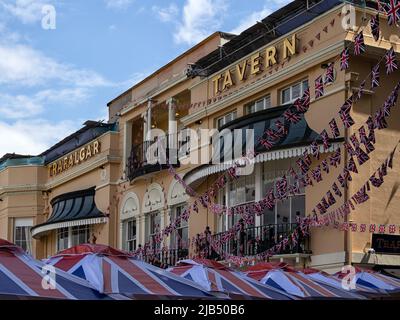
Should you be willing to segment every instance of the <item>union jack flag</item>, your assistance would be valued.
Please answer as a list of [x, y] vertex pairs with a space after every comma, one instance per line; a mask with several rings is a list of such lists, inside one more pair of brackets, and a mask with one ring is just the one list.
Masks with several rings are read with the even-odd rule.
[[377, 41], [379, 40], [380, 32], [380, 27], [379, 12], [377, 15], [372, 17], [370, 21], [371, 30], [375, 41]]
[[362, 95], [363, 94], [366, 83], [366, 80], [364, 80], [360, 85], [360, 86], [356, 95], [353, 102], [356, 102], [361, 99]]
[[351, 96], [351, 97], [347, 99], [343, 105], [341, 106], [340, 111], [344, 113], [349, 113], [353, 104], [353, 96]]
[[386, 7], [385, 11], [388, 16], [388, 22], [389, 26], [396, 24], [400, 21], [400, 2], [399, 2], [396, 0], [389, 0], [389, 3], [384, 3], [385, 8]]
[[347, 168], [350, 171], [356, 173], [358, 173], [358, 169], [357, 168], [354, 160], [353, 157], [351, 157], [348, 163]]
[[350, 143], [346, 142], [343, 144], [346, 150], [350, 156], [354, 156], [355, 154], [355, 152], [353, 148]]
[[325, 80], [325, 84], [330, 84], [334, 82], [334, 63], [332, 62], [331, 64], [330, 62], [326, 71]]
[[360, 224], [360, 232], [363, 233], [366, 231], [366, 224]]
[[346, 70], [349, 68], [349, 60], [350, 56], [349, 54], [349, 50], [350, 49], [346, 48], [342, 51], [340, 61], [340, 65], [341, 71]]
[[319, 146], [317, 142], [315, 141], [311, 144], [310, 148], [311, 146], [311, 152], [313, 156], [317, 159], [319, 159], [320, 154], [319, 150]]
[[390, 225], [389, 226], [389, 233], [392, 234], [396, 233], [396, 225], [392, 225], [394, 224]]
[[279, 139], [280, 138], [278, 134], [275, 130], [271, 129], [267, 129], [265, 132], [265, 133], [270, 140], [274, 141]]
[[326, 199], [325, 198], [324, 196], [321, 200], [321, 202], [322, 206], [326, 209], [330, 209], [328, 208], [330, 207]]
[[275, 204], [275, 196], [273, 190], [271, 189], [268, 194], [267, 196], [266, 203], [265, 203], [268, 209], [271, 210], [274, 208]]
[[339, 174], [338, 178], [337, 178], [339, 182], [342, 187], [343, 188], [347, 187], [347, 180], [345, 180], [343, 176], [341, 175], [343, 174]]
[[312, 160], [310, 155], [306, 150], [303, 154], [303, 158], [306, 164], [309, 166], [312, 164]]
[[363, 126], [359, 128], [360, 141], [364, 144], [367, 154], [368, 154], [375, 150], [375, 148], [369, 139], [366, 134], [366, 131], [364, 126]]
[[310, 103], [311, 96], [310, 95], [310, 90], [308, 87], [304, 92], [303, 96], [302, 98], [305, 109], [308, 110]]
[[290, 169], [288, 171], [291, 176], [295, 178], [296, 176], [297, 178], [297, 174], [296, 171], [292, 168], [294, 167], [290, 167]]
[[369, 231], [370, 233], [374, 233], [376, 230], [376, 225], [374, 224], [370, 224], [369, 229]]
[[360, 143], [356, 135], [357, 134], [354, 134], [350, 136], [350, 140], [355, 148], [358, 148], [360, 145]]
[[336, 183], [335, 182], [332, 186], [332, 188], [334, 192], [337, 196], [342, 197], [342, 193]]
[[341, 150], [339, 149], [331, 155], [329, 159], [330, 161], [330, 165], [335, 167], [335, 168], [340, 164], [341, 160]]
[[385, 60], [386, 72], [388, 75], [392, 73], [396, 70], [398, 69], [398, 67], [396, 59], [396, 55], [394, 51], [393, 47], [386, 53], [385, 57], [386, 61]]
[[353, 211], [354, 209], [355, 211], [355, 207], [351, 200], [349, 199], [347, 202]]
[[281, 179], [277, 180], [276, 184], [277, 196], [278, 199], [285, 199], [287, 196], [287, 191], [288, 183], [285, 175]]
[[317, 99], [323, 96], [324, 94], [324, 85], [322, 76], [319, 76], [315, 81], [315, 98]]
[[327, 173], [329, 174], [329, 165], [327, 160], [326, 159], [321, 162], [322, 170]]
[[331, 206], [335, 204], [336, 202], [336, 201], [332, 193], [330, 192], [332, 191], [328, 191], [327, 193], [327, 197], [329, 206]]
[[379, 171], [379, 178], [376, 178], [376, 173], [375, 173], [371, 176], [369, 180], [371, 183], [375, 188], [379, 188], [383, 183], [384, 181], [383, 176]]
[[350, 115], [349, 113], [344, 112], [340, 111], [340, 117], [343, 124], [346, 128], [349, 128], [355, 124], [354, 120], [353, 119]]
[[330, 145], [331, 145], [329, 141], [329, 137], [327, 131], [325, 129], [320, 133], [322, 134], [320, 134], [323, 141], [323, 145], [324, 149], [325, 150], [329, 149]]
[[290, 110], [286, 110], [284, 114], [285, 119], [290, 122], [294, 124], [298, 123], [301, 119], [301, 117], [297, 114], [293, 112]]
[[308, 186], [313, 186], [313, 184], [312, 180], [309, 176], [308, 174], [305, 174], [303, 178], [304, 185], [305, 187]]
[[379, 130], [383, 129], [388, 127], [388, 125], [386, 121], [383, 109], [379, 109], [375, 114], [374, 120], [375, 128], [377, 128]]
[[277, 127], [278, 131], [278, 135], [281, 137], [286, 136], [288, 132], [288, 129], [287, 128], [282, 121], [278, 120], [275, 121], [275, 126]]
[[317, 209], [319, 210], [320, 214], [323, 214], [327, 212], [327, 209], [320, 203], [318, 204], [317, 205]]
[[309, 169], [309, 165], [307, 165], [303, 159], [298, 159], [296, 162], [296, 163], [303, 174], [307, 173]]
[[311, 173], [313, 177], [313, 178], [317, 183], [323, 180], [322, 179], [321, 168], [319, 164], [315, 169], [311, 171]]
[[355, 37], [354, 42], [354, 55], [356, 56], [360, 55], [360, 54], [365, 52], [365, 46], [363, 33], [362, 31]]
[[294, 103], [295, 104], [293, 104], [297, 111], [297, 112], [302, 113], [306, 112], [308, 108], [304, 105], [304, 102], [302, 98], [298, 98]]
[[267, 149], [265, 150], [270, 150], [273, 146], [273, 144], [269, 141], [265, 139], [260, 139], [260, 143]]
[[380, 86], [380, 65], [379, 63], [374, 67], [373, 67], [372, 71], [371, 86], [372, 89]]
[[329, 123], [332, 135], [333, 135], [333, 138], [336, 138], [340, 136], [340, 132], [335, 119], [332, 119]]

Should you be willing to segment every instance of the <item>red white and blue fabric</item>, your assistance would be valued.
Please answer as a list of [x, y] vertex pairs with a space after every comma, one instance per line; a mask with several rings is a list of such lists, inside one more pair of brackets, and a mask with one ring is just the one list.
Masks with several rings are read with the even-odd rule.
[[371, 87], [372, 89], [380, 86], [380, 64], [378, 63], [377, 65], [373, 67], [371, 75]]
[[329, 123], [329, 124], [333, 138], [336, 138], [340, 136], [340, 132], [335, 119], [332, 119]]
[[349, 68], [349, 60], [350, 56], [349, 54], [349, 50], [350, 49], [346, 48], [341, 52], [340, 63], [340, 65], [341, 71], [346, 70]]
[[365, 52], [365, 46], [363, 33], [362, 31], [358, 34], [357, 34], [354, 40], [354, 55], [356, 56], [360, 55], [360, 54]]
[[193, 281], [199, 285], [205, 290], [209, 292], [225, 294], [229, 296], [234, 295], [246, 296], [250, 297], [266, 299], [283, 300], [291, 300], [295, 298], [285, 292], [263, 284], [239, 272], [234, 271], [217, 262], [204, 259], [196, 259], [192, 260], [183, 260], [179, 262], [177, 266], [167, 269], [171, 272], [183, 278]]
[[398, 69], [398, 67], [396, 59], [396, 55], [394, 51], [393, 47], [386, 53], [385, 58], [385, 62], [386, 72], [388, 75], [392, 73], [396, 70]]
[[116, 293], [123, 294], [130, 297], [157, 296], [164, 297], [173, 296], [196, 297], [203, 298], [210, 295], [193, 282], [181, 278], [164, 270], [151, 265], [140, 260], [136, 260], [127, 253], [102, 245], [93, 245], [85, 244], [68, 249], [49, 259], [46, 262], [71, 274], [86, 280], [103, 293]]
[[277, 289], [282, 290], [289, 294], [302, 298], [330, 298], [353, 299], [362, 299], [358, 295], [347, 292], [345, 290], [326, 284], [319, 283], [310, 279], [300, 272], [292, 271], [287, 271], [274, 268], [276, 269], [253, 271], [244, 271], [248, 276], [259, 281], [264, 284], [267, 284]]
[[315, 98], [317, 99], [323, 96], [324, 94], [324, 84], [322, 76], [319, 76], [315, 81]]
[[385, 11], [388, 17], [388, 24], [391, 26], [397, 24], [400, 20], [400, 2], [397, 1], [399, 0], [389, 0], [389, 2], [383, 4], [384, 6]]
[[370, 21], [371, 30], [375, 41], [378, 41], [380, 36], [380, 27], [379, 12], [377, 15], [372, 17]]
[[[359, 268], [355, 268], [356, 272], [354, 276], [354, 281], [357, 289], [360, 287], [370, 289], [377, 292], [384, 293], [391, 293], [400, 292], [400, 280], [389, 276], [384, 275], [380, 273], [368, 270], [364, 270]], [[335, 274], [334, 273], [334, 277], [340, 280], [342, 280], [347, 274], [339, 272]]]
[[330, 62], [326, 70], [325, 80], [325, 84], [330, 84], [334, 82], [334, 63], [332, 62], [331, 64]]
[[50, 284], [45, 276], [49, 274], [45, 271], [50, 270], [43, 262], [34, 259], [25, 253], [22, 249], [7, 241], [0, 239], [0, 297], [16, 298], [19, 297], [42, 299], [53, 299], [94, 300], [99, 300], [118, 299], [122, 297], [118, 296], [111, 297], [98, 292], [95, 287], [91, 285], [86, 281], [65, 272], [59, 269], [55, 268], [55, 286], [54, 290], [43, 287], [41, 282]]

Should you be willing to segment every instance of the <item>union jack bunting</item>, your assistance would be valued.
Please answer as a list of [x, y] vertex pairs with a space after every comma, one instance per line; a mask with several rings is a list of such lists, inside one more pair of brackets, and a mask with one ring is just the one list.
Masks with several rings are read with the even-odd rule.
[[324, 94], [324, 85], [322, 76], [319, 76], [315, 81], [315, 98], [317, 99], [323, 96]]
[[329, 137], [327, 131], [325, 129], [320, 133], [322, 134], [320, 134], [323, 141], [323, 144], [324, 150], [328, 150], [331, 145], [329, 141]]
[[360, 232], [363, 233], [366, 231], [367, 225], [365, 224], [360, 224]]
[[360, 55], [360, 54], [365, 52], [365, 46], [363, 32], [361, 31], [354, 39], [354, 55], [356, 56]]
[[336, 202], [336, 201], [332, 193], [330, 192], [332, 191], [328, 191], [327, 194], [327, 199], [329, 206], [331, 206], [335, 204]]
[[370, 191], [371, 190], [370, 186], [370, 182], [368, 180], [365, 185], [366, 185], [367, 191]]
[[196, 211], [194, 212], [199, 213], [199, 209], [197, 203], [197, 201], [195, 201], [192, 206], [193, 211]]
[[334, 82], [334, 64], [333, 62], [329, 64], [327, 69], [326, 71], [325, 80], [325, 84], [330, 84]]
[[304, 102], [302, 98], [298, 98], [294, 103], [295, 104], [293, 104], [297, 111], [297, 112], [301, 113], [305, 113], [308, 109], [308, 108], [304, 103]]
[[276, 184], [277, 198], [280, 199], [285, 199], [287, 196], [287, 191], [288, 183], [285, 175], [281, 179], [277, 180]]
[[329, 124], [333, 138], [336, 138], [340, 136], [340, 132], [335, 119], [332, 119], [329, 123]]
[[355, 152], [353, 148], [350, 143], [346, 142], [343, 144], [346, 150], [350, 156], [354, 156], [355, 154]]
[[305, 174], [302, 180], [303, 184], [304, 187], [309, 186], [313, 186], [313, 184], [312, 180], [308, 174]]
[[347, 202], [352, 210], [354, 211], [355, 209], [355, 207], [350, 198]]
[[312, 164], [312, 160], [311, 157], [307, 151], [306, 150], [303, 154], [303, 158], [306, 164], [309, 166]]
[[340, 63], [340, 65], [341, 71], [346, 70], [349, 68], [349, 60], [350, 56], [349, 54], [349, 50], [350, 49], [346, 48], [341, 52]]
[[287, 110], [286, 112], [285, 110], [284, 116], [286, 120], [294, 124], [297, 124], [301, 119], [301, 117], [297, 114], [291, 111], [292, 110]]
[[374, 233], [376, 230], [376, 225], [374, 224], [370, 224], [369, 229], [369, 231], [370, 233]]
[[320, 203], [318, 204], [317, 205], [317, 209], [319, 210], [320, 214], [323, 214], [327, 212], [327, 209]]
[[369, 200], [369, 196], [367, 192], [366, 191], [366, 187], [364, 186], [354, 195], [355, 201], [357, 204], [361, 204]]
[[389, 0], [389, 2], [388, 3], [384, 3], [385, 9], [385, 11], [388, 17], [388, 25], [391, 26], [398, 23], [400, 20], [400, 2], [399, 2], [396, 0]]
[[265, 133], [269, 139], [270, 140], [273, 142], [279, 139], [280, 138], [278, 134], [275, 130], [269, 128], [269, 129], [266, 130]]
[[317, 159], [319, 159], [320, 154], [319, 150], [319, 146], [317, 142], [315, 141], [310, 145], [311, 148], [311, 152], [313, 156]]
[[353, 104], [353, 96], [352, 96], [348, 98], [342, 106], [341, 105], [340, 111], [344, 113], [349, 113]]
[[335, 167], [335, 168], [340, 164], [341, 160], [341, 152], [339, 148], [338, 150], [331, 155], [329, 159], [330, 161], [330, 165]]
[[294, 167], [290, 167], [290, 169], [288, 171], [290, 175], [294, 178], [297, 177], [297, 173], [296, 172], [293, 168]]
[[398, 69], [398, 67], [396, 59], [396, 55], [394, 51], [393, 47], [386, 53], [385, 57], [386, 61], [385, 60], [386, 72], [388, 75], [392, 73], [396, 70]]
[[327, 160], [326, 159], [321, 162], [322, 170], [327, 173], [329, 174], [329, 165]]
[[335, 182], [332, 186], [332, 188], [334, 192], [337, 196], [342, 197], [342, 193], [336, 183]]
[[309, 165], [305, 163], [306, 162], [302, 159], [298, 159], [296, 162], [296, 163], [303, 174], [307, 173], [309, 169]]
[[260, 139], [260, 143], [267, 149], [265, 150], [270, 150], [273, 146], [273, 144], [269, 141], [265, 139]]
[[361, 143], [364, 144], [367, 154], [368, 154], [375, 150], [375, 148], [369, 139], [366, 134], [366, 131], [364, 126], [363, 126], [359, 128], [359, 132], [360, 138]]
[[385, 233], [386, 229], [385, 231], [386, 227], [385, 225], [380, 225], [378, 231], [380, 233]]
[[374, 173], [370, 178], [369, 180], [371, 183], [375, 188], [379, 188], [383, 183], [384, 182], [383, 175], [381, 174], [379, 174], [379, 178], [376, 178], [375, 175], [377, 173]]
[[380, 86], [380, 64], [378, 63], [377, 65], [373, 67], [371, 75], [371, 87], [372, 89]]
[[341, 174], [339, 174], [338, 179], [339, 182], [342, 188], [348, 187], [347, 186], [347, 182], [343, 177]]
[[325, 209], [329, 209], [330, 206], [329, 205], [326, 199], [325, 198], [324, 196], [321, 200], [321, 204]]
[[345, 167], [343, 170], [343, 178], [347, 181], [352, 181], [352, 177], [350, 171], [349, 172], [348, 168]]
[[317, 182], [323, 181], [322, 180], [321, 168], [319, 164], [314, 170], [311, 170], [311, 172], [313, 179]]
[[267, 196], [266, 203], [265, 203], [268, 209], [271, 210], [275, 207], [275, 196], [273, 190], [271, 189], [268, 194]]
[[377, 128], [379, 130], [384, 129], [388, 127], [388, 125], [386, 121], [383, 109], [379, 109], [375, 114], [374, 120], [375, 128]]
[[280, 137], [286, 136], [288, 132], [288, 129], [287, 128], [282, 121], [278, 120], [275, 121], [275, 126], [276, 126], [278, 130], [277, 132]]
[[389, 233], [392, 234], [396, 233], [396, 226], [392, 224], [393, 225], [389, 225]]
[[357, 168], [354, 160], [353, 157], [350, 157], [350, 159], [347, 165], [347, 169], [352, 172], [357, 173], [358, 173], [358, 169]]
[[363, 93], [365, 88], [366, 82], [366, 80], [363, 80], [362, 83], [361, 83], [356, 95], [353, 99], [354, 101], [352, 102], [356, 102], [361, 99]]
[[360, 145], [360, 143], [356, 135], [357, 134], [354, 134], [350, 136], [350, 140], [354, 147], [354, 148], [358, 148]]
[[350, 228], [351, 226], [351, 231], [353, 232], [357, 232], [357, 224], [355, 223], [351, 223]]
[[343, 124], [346, 128], [350, 128], [355, 123], [353, 119], [348, 112], [346, 112], [340, 111], [340, 117], [343, 123]]
[[370, 25], [373, 36], [375, 41], [378, 41], [379, 39], [380, 33], [380, 29], [379, 12], [377, 15], [372, 17], [370, 21]]
[[304, 91], [302, 99], [305, 110], [306, 109], [307, 111], [310, 105], [310, 98], [311, 100], [310, 92], [310, 88], [308, 88]]

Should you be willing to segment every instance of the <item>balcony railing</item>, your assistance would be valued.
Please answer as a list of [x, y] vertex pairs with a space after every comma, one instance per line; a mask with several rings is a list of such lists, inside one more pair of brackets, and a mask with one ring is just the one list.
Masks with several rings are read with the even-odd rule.
[[[298, 226], [298, 224], [270, 224], [256, 227], [249, 227], [244, 230], [244, 234], [240, 237], [239, 232], [236, 238], [232, 239], [225, 243], [224, 243], [222, 248], [224, 252], [227, 252], [233, 255], [243, 256], [254, 255], [266, 251], [271, 248], [293, 232]], [[281, 250], [281, 254], [309, 253], [309, 239], [307, 235], [306, 237], [300, 237], [297, 245], [288, 244], [285, 250]], [[224, 232], [213, 235], [214, 239], [218, 240], [222, 239]]]
[[[169, 143], [172, 139], [172, 135], [166, 135], [168, 136], [161, 137], [154, 141], [145, 141], [140, 144], [132, 146], [131, 152], [127, 162], [127, 178], [131, 181], [137, 177], [145, 174], [162, 170], [166, 169], [170, 163], [169, 158]], [[172, 164], [175, 166], [179, 165], [177, 161]]]
[[156, 254], [153, 250], [144, 250], [142, 257], [142, 260], [153, 265], [157, 266], [161, 268], [165, 268], [173, 266], [180, 260], [187, 259], [189, 258], [189, 249], [185, 248], [181, 248], [177, 249], [165, 249], [157, 250]]

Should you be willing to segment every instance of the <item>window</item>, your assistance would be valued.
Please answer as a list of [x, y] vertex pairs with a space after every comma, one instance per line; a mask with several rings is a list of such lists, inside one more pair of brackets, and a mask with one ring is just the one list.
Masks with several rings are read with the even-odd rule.
[[288, 104], [293, 102], [297, 99], [300, 98], [309, 87], [309, 85], [308, 80], [304, 80], [302, 81], [294, 84], [286, 88], [281, 91], [281, 104]]
[[233, 111], [217, 119], [216, 122], [217, 128], [219, 129], [228, 123], [236, 119], [237, 117], [237, 112], [235, 111]]
[[57, 230], [57, 250], [58, 252], [66, 249], [69, 247], [69, 228], [62, 228]]
[[136, 230], [136, 220], [134, 219], [128, 219], [123, 222], [123, 249], [127, 251], [131, 252], [136, 250], [137, 243]]
[[266, 96], [258, 100], [247, 105], [246, 105], [245, 109], [245, 113], [248, 114], [254, 113], [256, 112], [270, 108], [271, 108], [271, 96], [269, 95]]
[[147, 227], [148, 240], [151, 240], [154, 244], [154, 239], [156, 235], [160, 230], [161, 226], [161, 219], [160, 212], [151, 212], [153, 213], [149, 213], [146, 217]]
[[[183, 220], [181, 220], [181, 222], [177, 227], [176, 231], [172, 234], [171, 243], [171, 247], [175, 249], [187, 249], [188, 247], [188, 222]], [[173, 218], [174, 222], [178, 217], [180, 217], [186, 208], [187, 207], [182, 205], [174, 208], [173, 209]]]
[[72, 236], [71, 241], [71, 245], [72, 247], [75, 246], [82, 244], [87, 243], [90, 241], [90, 227], [87, 225], [83, 225], [85, 226], [80, 226], [72, 227], [71, 230], [71, 234]]
[[17, 246], [21, 247], [24, 251], [30, 254], [32, 254], [32, 242], [31, 229], [33, 225], [33, 220], [28, 218], [29, 219], [16, 219], [15, 221], [14, 236], [14, 242]]
[[81, 244], [90, 243], [91, 229], [89, 225], [81, 225], [83, 226], [78, 226], [66, 228], [61, 228], [57, 230], [57, 250], [58, 252]]

